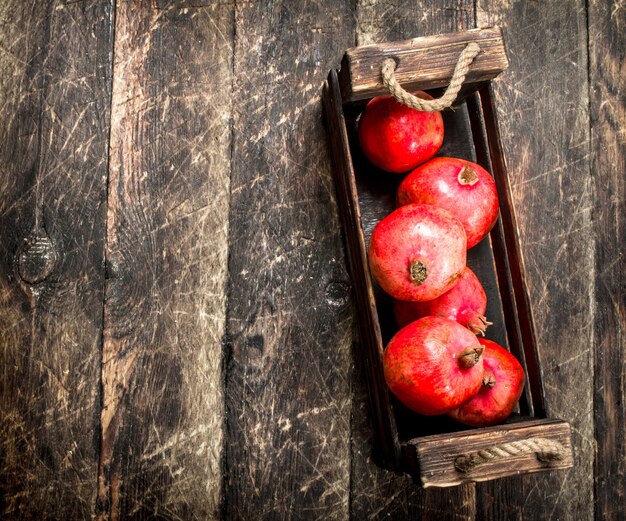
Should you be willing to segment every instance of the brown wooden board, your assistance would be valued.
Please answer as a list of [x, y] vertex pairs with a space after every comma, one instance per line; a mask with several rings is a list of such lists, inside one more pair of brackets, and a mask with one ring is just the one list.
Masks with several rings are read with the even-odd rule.
[[478, 486], [478, 513], [483, 518], [508, 519], [512, 518], [580, 520], [593, 518], [593, 458], [595, 447], [593, 436], [593, 339], [594, 307], [593, 303], [594, 243], [591, 225], [592, 187], [589, 163], [589, 141], [586, 14], [584, 1], [538, 3], [532, 2], [507, 3], [496, 0], [480, 0], [477, 4], [478, 25], [500, 25], [506, 39], [510, 68], [494, 82], [494, 92], [516, 215], [528, 292], [532, 304], [547, 415], [563, 418], [571, 424], [575, 466], [565, 471], [536, 474]]
[[623, 5], [616, 1], [610, 2], [595, 0], [588, 3], [590, 95], [591, 159], [590, 172], [593, 177], [593, 233], [595, 237], [594, 324], [594, 431], [596, 442], [596, 458], [594, 464], [594, 513], [596, 519], [618, 520], [626, 518], [626, 442], [625, 435], [626, 415], [626, 349], [624, 343], [626, 323], [626, 179], [626, 135], [623, 128], [626, 123], [626, 85], [624, 25]]
[[111, 85], [112, 1], [95, 1], [82, 3], [24, 2], [18, 0], [0, 2], [0, 447], [0, 518], [9, 520], [90, 519], [95, 510], [95, 488], [99, 448], [98, 429], [100, 402], [99, 384], [104, 273], [104, 242], [106, 211], [107, 150]]
[[[331, 71], [324, 92], [324, 98], [334, 164], [337, 189], [353, 280], [356, 287], [364, 357], [368, 364], [369, 389], [380, 448], [385, 461], [397, 470], [403, 469], [420, 476], [423, 483], [445, 486], [473, 480], [445, 478], [433, 481], [427, 478], [419, 456], [427, 454], [418, 452], [417, 467], [411, 457], [408, 461], [398, 461], [398, 447], [419, 446], [424, 436], [434, 433], [449, 433], [462, 428], [445, 417], [421, 418], [394, 401], [385, 387], [382, 371], [382, 355], [384, 346], [397, 330], [391, 311], [391, 300], [373, 281], [368, 268], [365, 246], [376, 223], [394, 209], [394, 202], [399, 176], [392, 176], [373, 167], [360, 151], [354, 129], [362, 104], [347, 106], [344, 115], [338, 75]], [[476, 161], [475, 146], [479, 149], [482, 161], [488, 160], [497, 181], [502, 211], [497, 232], [468, 252], [468, 264], [484, 283], [496, 322], [488, 329], [487, 336], [507, 346], [507, 332], [520, 360], [529, 362], [525, 368], [536, 373], [526, 381], [531, 399], [522, 399], [520, 403], [521, 412], [527, 415], [535, 409], [543, 415], [543, 397], [532, 397], [533, 393], [541, 393], [540, 379], [532, 321], [517, 242], [515, 222], [505, 164], [503, 160], [491, 91], [484, 87], [475, 96], [469, 118], [464, 102], [454, 111], [444, 112], [445, 140], [439, 155], [459, 157]], [[518, 465], [510, 466], [503, 462], [496, 466], [498, 470], [472, 476], [477, 481], [518, 473], [527, 465], [529, 471], [541, 470], [530, 457]], [[563, 468], [572, 464], [568, 430], [558, 437], [567, 437], [567, 456]], [[492, 244], [499, 241], [500, 257], [494, 258]], [[502, 300], [508, 300], [511, 313], [504, 315]], [[548, 433], [557, 424], [545, 423], [540, 428]], [[497, 272], [506, 274], [505, 284], [499, 286]], [[463, 434], [449, 439], [460, 442], [469, 436]], [[517, 426], [502, 427], [515, 430]], [[480, 428], [475, 435], [480, 438]], [[386, 56], [382, 53], [379, 62]]]
[[[446, 487], [458, 485], [465, 482], [482, 481], [548, 470], [565, 469], [573, 466], [569, 425], [565, 422], [557, 420], [528, 420], [497, 426], [450, 434], [443, 434], [421, 437], [409, 442], [409, 449], [414, 450], [420, 467], [420, 480], [423, 487]], [[465, 454], [484, 450], [501, 444], [534, 439], [537, 438], [547, 439], [557, 443], [564, 449], [562, 458], [554, 461], [542, 461], [534, 454], [525, 454], [500, 460], [484, 462], [469, 472], [460, 472], [455, 465], [456, 459]]]
[[103, 385], [102, 438], [98, 492], [99, 519], [208, 519], [216, 517], [220, 507], [223, 404], [220, 340], [224, 329], [230, 149], [231, 99], [220, 94], [231, 86], [233, 18], [230, 4], [207, 2], [189, 4], [177, 2], [117, 2], [116, 11], [107, 240], [107, 271], [102, 378]]
[[227, 418], [225, 449], [224, 514], [225, 519], [345, 519], [349, 516], [352, 315], [348, 277], [346, 273], [324, 129], [321, 124], [320, 87], [330, 67], [341, 59], [341, 52], [353, 43], [351, 1], [317, 1], [307, 2], [238, 2], [236, 7], [233, 134], [231, 192], [229, 280], [227, 334], [225, 342], [225, 383]]
[[[0, 2], [0, 473], [0, 519], [87, 519], [122, 516], [128, 519], [248, 519], [541, 520], [625, 519], [624, 272], [624, 6], [618, 0], [557, 2], [441, 0], [258, 2], [163, 0], [65, 0]], [[571, 422], [574, 468], [516, 476], [446, 489], [416, 485], [410, 476], [387, 471], [374, 449], [372, 416], [352, 311], [354, 305], [339, 236], [326, 139], [319, 112], [320, 85], [346, 48], [495, 25], [502, 26], [511, 68], [493, 82], [502, 148], [505, 152], [529, 299], [533, 306], [545, 411]], [[137, 354], [127, 392], [107, 387], [124, 425], [100, 444], [101, 376], [112, 386], [110, 362], [102, 371], [102, 320], [107, 270], [117, 330]], [[114, 42], [119, 82], [116, 98], [139, 82], [145, 92], [125, 108], [113, 103], [119, 118], [113, 142], [131, 147], [116, 159], [130, 175], [113, 173], [125, 195], [107, 209], [108, 143]], [[221, 333], [228, 298], [233, 341], [224, 339], [224, 366], [234, 346], [234, 372], [219, 374]], [[107, 217], [120, 236], [108, 267], [104, 267]], [[123, 330], [125, 300], [135, 302], [135, 324]], [[225, 418], [220, 378], [230, 375], [232, 385]], [[228, 295], [224, 290], [226, 255], [235, 256]], [[98, 504], [98, 458], [102, 448], [101, 498]], [[234, 425], [229, 436], [219, 437], [221, 422]], [[261, 336], [264, 346], [263, 363], [256, 354]], [[121, 221], [144, 219], [143, 229]], [[228, 179], [235, 179], [230, 210]], [[107, 337], [109, 355], [116, 340]], [[500, 273], [500, 284], [514, 282]], [[231, 131], [240, 144], [231, 148]]]
[[388, 93], [381, 79], [381, 55], [391, 57], [398, 63], [394, 73], [397, 80], [406, 90], [413, 91], [427, 88], [431, 89], [446, 86], [449, 82], [460, 54], [469, 42], [477, 43], [481, 49], [465, 79], [465, 85], [476, 83], [483, 83], [492, 79], [508, 66], [504, 45], [500, 29], [495, 27], [451, 33], [396, 42], [366, 45], [347, 50], [342, 61], [339, 79], [343, 101], [348, 102], [369, 99], [375, 96]]

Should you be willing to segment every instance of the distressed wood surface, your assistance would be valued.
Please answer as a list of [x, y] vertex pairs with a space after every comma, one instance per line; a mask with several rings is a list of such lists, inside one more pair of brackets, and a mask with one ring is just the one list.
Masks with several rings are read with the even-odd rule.
[[99, 377], [103, 303], [107, 157], [111, 68], [111, 1], [96, 1], [67, 5], [57, 2], [4, 1], [0, 3], [0, 445], [0, 518], [5, 519], [89, 519], [94, 511], [98, 455]]
[[594, 322], [594, 421], [596, 444], [594, 504], [595, 518], [611, 520], [626, 519], [626, 444], [625, 435], [626, 415], [626, 353], [624, 343], [624, 330], [626, 326], [626, 226], [626, 189], [624, 173], [626, 169], [626, 135], [624, 128], [626, 121], [626, 42], [622, 34], [626, 28], [626, 8], [621, 2], [596, 0], [589, 3], [589, 44], [591, 152], [590, 172], [593, 178], [593, 235], [595, 239]]
[[221, 492], [221, 454], [223, 423], [223, 395], [221, 381], [221, 341], [225, 319], [231, 101], [220, 92], [231, 88], [233, 22], [231, 5], [209, 2], [179, 3], [118, 1], [116, 11], [107, 224], [107, 278], [104, 317], [102, 432], [98, 492], [98, 515], [100, 519], [205, 519], [217, 516]]
[[[0, 516], [4, 519], [210, 519], [579, 520], [624, 519], [624, 242], [624, 8], [619, 1], [536, 2], [493, 0], [357, 0], [269, 1], [105, 0], [24, 2], [0, 0]], [[321, 119], [320, 85], [348, 47], [494, 25], [502, 26], [511, 68], [496, 83], [499, 120], [509, 168], [539, 344], [548, 413], [572, 423], [573, 469], [445, 489], [422, 489], [409, 478], [382, 470], [377, 464], [362, 362], [356, 355], [353, 305], [334, 197], [327, 140]]]
[[448, 86], [459, 57], [468, 44], [472, 42], [480, 46], [480, 52], [474, 59], [464, 81], [464, 85], [486, 82], [494, 78], [508, 66], [504, 44], [500, 29], [496, 27], [422, 37], [396, 42], [360, 46], [347, 50], [341, 63], [340, 80], [343, 100], [352, 102], [371, 98], [375, 96], [389, 94], [383, 82], [381, 72], [382, 62], [381, 55], [391, 57], [398, 63], [393, 76], [409, 92]]
[[236, 4], [234, 67], [233, 149], [231, 177], [230, 249], [225, 391], [228, 423], [226, 432], [224, 497], [225, 519], [344, 519], [348, 518], [350, 477], [351, 347], [351, 306], [324, 129], [322, 125], [321, 86], [330, 68], [339, 63], [343, 50], [354, 42], [349, 2], [319, 1], [307, 2], [248, 2]]
[[[413, 443], [420, 466], [420, 480], [424, 488], [435, 486], [444, 487], [462, 483], [467, 480], [485, 481], [505, 477], [509, 475], [539, 472], [548, 469], [563, 469], [573, 466], [571, 449], [569, 424], [560, 420], [548, 420], [544, 419], [520, 422], [451, 434], [441, 434], [418, 438]], [[553, 441], [561, 447], [562, 457], [553, 461], [542, 461], [533, 453], [481, 463], [476, 468], [464, 473], [459, 472], [456, 466], [456, 458], [511, 442], [537, 439], [538, 438]]]
[[593, 289], [594, 241], [589, 239], [591, 227], [592, 187], [589, 166], [589, 138], [586, 17], [583, 1], [544, 3], [481, 0], [477, 6], [478, 25], [498, 24], [503, 28], [511, 66], [495, 83], [501, 129], [520, 232], [523, 258], [538, 340], [539, 359], [542, 365], [547, 414], [571, 423], [575, 466], [565, 471], [523, 477], [478, 486], [478, 515], [491, 519], [509, 519], [514, 518], [576, 520], [593, 518], [593, 319]]

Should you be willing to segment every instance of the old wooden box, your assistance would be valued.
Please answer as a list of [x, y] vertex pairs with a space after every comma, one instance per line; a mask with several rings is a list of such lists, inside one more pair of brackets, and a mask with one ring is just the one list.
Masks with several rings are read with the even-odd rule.
[[[532, 318], [526, 286], [506, 165], [500, 142], [491, 82], [508, 64], [501, 32], [497, 27], [391, 43], [358, 47], [346, 52], [339, 71], [331, 70], [323, 89], [323, 103], [341, 221], [357, 307], [360, 333], [359, 356], [364, 360], [371, 399], [372, 415], [378, 442], [378, 455], [382, 464], [395, 471], [411, 473], [424, 486], [450, 486], [471, 481], [481, 481], [510, 475], [570, 467], [573, 463], [569, 425], [564, 421], [547, 417]], [[459, 55], [469, 42], [477, 42], [482, 50], [471, 65], [454, 109], [444, 111], [445, 139], [439, 155], [449, 155], [475, 161], [492, 173], [496, 182], [500, 200], [500, 218], [489, 236], [468, 252], [468, 263], [484, 285], [488, 298], [487, 316], [493, 323], [486, 336], [510, 349], [524, 367], [527, 377], [524, 394], [514, 415], [501, 426], [474, 429], [463, 427], [444, 417], [422, 417], [404, 408], [388, 391], [383, 377], [382, 356], [385, 345], [397, 329], [391, 313], [391, 301], [371, 278], [366, 254], [369, 237], [376, 223], [394, 209], [395, 190], [402, 177], [379, 171], [362, 156], [355, 133], [359, 115], [370, 98], [386, 93], [380, 73], [383, 60], [391, 57], [397, 61], [396, 78], [406, 90], [426, 90], [436, 97], [448, 85]], [[479, 464], [470, 470], [459, 470], [458, 459], [508, 442], [538, 439], [556, 441], [560, 448], [557, 459], [546, 461], [534, 452]]]

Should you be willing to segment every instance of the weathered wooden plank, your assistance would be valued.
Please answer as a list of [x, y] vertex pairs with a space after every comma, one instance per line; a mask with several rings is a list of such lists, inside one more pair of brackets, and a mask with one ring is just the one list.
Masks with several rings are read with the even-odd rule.
[[[558, 420], [541, 419], [524, 421], [475, 430], [462, 431], [457, 433], [432, 435], [412, 440], [420, 466], [420, 481], [425, 488], [432, 486], [447, 487], [457, 485], [469, 480], [484, 481], [506, 477], [510, 475], [542, 471], [548, 469], [564, 469], [572, 466], [573, 462], [571, 451], [570, 430], [568, 423]], [[553, 459], [541, 460], [536, 453], [529, 453], [481, 463], [471, 470], [459, 472], [457, 465], [457, 458], [466, 456], [475, 452], [514, 442], [526, 442], [538, 439], [547, 440], [553, 444], [543, 443], [555, 455]]]
[[[463, 485], [454, 489], [454, 493], [434, 488], [423, 490], [407, 476], [398, 476], [378, 467], [375, 462], [376, 457], [373, 453], [373, 430], [369, 415], [369, 403], [363, 380], [365, 373], [357, 364], [352, 420], [351, 519], [387, 519], [402, 520], [406, 519], [467, 520], [474, 519], [475, 507], [475, 484]], [[432, 35], [472, 28], [474, 23], [474, 1], [435, 0], [417, 3], [408, 1], [394, 2], [371, 0], [358, 3], [356, 8], [357, 28], [357, 45], [363, 45], [388, 41], [396, 41], [421, 36]]]
[[341, 65], [340, 81], [344, 101], [357, 101], [388, 93], [381, 77], [382, 56], [391, 57], [398, 62], [394, 74], [398, 82], [408, 91], [421, 90], [448, 86], [459, 57], [470, 41], [480, 46], [480, 52], [475, 58], [465, 78], [465, 84], [483, 83], [492, 79], [509, 66], [500, 29], [495, 27], [416, 38], [397, 42], [386, 42], [357, 47], [347, 50]]
[[117, 2], [116, 12], [107, 239], [107, 271], [102, 378], [103, 384], [102, 436], [98, 491], [99, 519], [211, 519], [217, 515], [221, 491], [221, 454], [223, 422], [223, 398], [221, 380], [221, 338], [224, 330], [229, 180], [233, 11], [231, 3], [197, 2]]
[[0, 2], [0, 367], [0, 515], [4, 519], [90, 519], [95, 510], [95, 485], [97, 473], [100, 359], [104, 266], [104, 247], [109, 105], [111, 87], [112, 1], [89, 1], [78, 3], [8, 1]]
[[226, 352], [228, 359], [226, 375], [226, 478], [224, 486], [225, 519], [344, 519], [348, 518], [350, 456], [351, 306], [325, 133], [322, 123], [321, 88], [330, 68], [338, 65], [343, 50], [354, 43], [350, 1], [317, 0], [308, 2], [266, 1], [237, 3], [236, 18], [234, 117], [231, 189], [229, 287]]
[[501, 129], [511, 182], [538, 342], [548, 414], [571, 422], [575, 466], [565, 471], [509, 479], [478, 486], [478, 516], [487, 519], [591, 519], [593, 507], [593, 391], [593, 283], [594, 261], [593, 241], [590, 237], [592, 184], [589, 174], [589, 142], [585, 3], [581, 1], [540, 3], [481, 0], [477, 6], [478, 26], [500, 25], [503, 29], [511, 67], [495, 83]]
[[417, 3], [408, 1], [394, 2], [386, 2], [382, 0], [360, 0], [356, 7], [357, 29], [357, 46], [366, 45], [384, 42], [399, 41], [420, 36], [427, 36], [466, 30], [473, 28], [475, 11], [473, 2], [449, 0], [430, 0]]
[[626, 120], [626, 43], [623, 36], [625, 16], [624, 7], [620, 2], [595, 0], [589, 3], [590, 118], [591, 124], [591, 171], [594, 181], [593, 233], [595, 240], [595, 306], [593, 319], [594, 327], [594, 412], [596, 445], [594, 502], [596, 519], [617, 520], [626, 518], [626, 444], [624, 430], [626, 423], [626, 363], [624, 341], [624, 329], [626, 325], [626, 272], [625, 259], [626, 229], [624, 220], [626, 215], [626, 194], [624, 173], [626, 169], [626, 135], [623, 127]]

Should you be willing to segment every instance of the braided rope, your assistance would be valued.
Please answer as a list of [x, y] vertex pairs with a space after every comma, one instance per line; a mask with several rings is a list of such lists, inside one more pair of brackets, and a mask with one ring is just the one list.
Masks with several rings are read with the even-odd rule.
[[385, 86], [397, 101], [417, 110], [429, 112], [440, 111], [446, 108], [451, 107], [457, 96], [464, 81], [470, 65], [474, 59], [480, 52], [480, 48], [478, 44], [471, 42], [463, 50], [456, 65], [448, 87], [445, 92], [440, 98], [432, 100], [425, 100], [411, 94], [404, 90], [397, 81], [394, 74], [396, 67], [396, 62], [392, 59], [388, 59], [383, 62], [381, 71], [383, 82]]
[[527, 440], [520, 440], [493, 446], [482, 450], [461, 455], [455, 459], [455, 466], [460, 472], [467, 473], [480, 464], [501, 459], [522, 455], [535, 453], [540, 461], [548, 462], [561, 460], [564, 457], [565, 451], [564, 447], [556, 441], [545, 438], [532, 438]]

